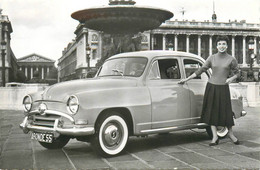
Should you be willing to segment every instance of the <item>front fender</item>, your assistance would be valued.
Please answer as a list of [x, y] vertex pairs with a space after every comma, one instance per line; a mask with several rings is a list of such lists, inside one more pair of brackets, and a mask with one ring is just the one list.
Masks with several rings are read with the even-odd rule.
[[145, 87], [130, 87], [132, 88], [126, 87], [128, 88], [113, 89], [93, 91], [89, 91], [76, 94], [78, 96], [80, 105], [79, 111], [75, 118], [82, 119], [88, 118], [89, 124], [95, 124], [96, 120], [98, 116], [103, 110], [111, 108], [127, 108], [130, 112], [133, 119], [133, 125], [135, 130], [136, 125], [151, 122], [151, 101], [148, 89]]
[[246, 113], [243, 108], [243, 98], [239, 91], [234, 88], [230, 87], [230, 91], [231, 99], [232, 110], [234, 114], [234, 116], [236, 119], [246, 115]]

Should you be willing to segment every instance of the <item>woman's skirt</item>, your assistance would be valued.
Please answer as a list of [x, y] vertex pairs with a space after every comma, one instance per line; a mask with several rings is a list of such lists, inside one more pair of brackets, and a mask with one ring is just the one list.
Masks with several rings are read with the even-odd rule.
[[228, 84], [224, 85], [216, 85], [209, 83], [207, 83], [207, 84], [204, 96], [202, 112], [201, 117], [201, 121], [209, 125], [221, 126], [225, 126], [229, 127], [234, 126], [234, 122], [233, 117], [234, 114], [232, 110], [230, 95], [230, 92]]

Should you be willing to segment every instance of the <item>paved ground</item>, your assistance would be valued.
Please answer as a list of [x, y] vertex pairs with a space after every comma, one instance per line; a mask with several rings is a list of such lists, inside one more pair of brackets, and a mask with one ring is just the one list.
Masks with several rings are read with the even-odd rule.
[[243, 144], [237, 146], [231, 143], [229, 139], [222, 139], [219, 145], [210, 148], [208, 144], [210, 141], [205, 132], [199, 131], [194, 132], [189, 130], [185, 131], [171, 133], [166, 135], [152, 135], [146, 138], [139, 138], [131, 137], [124, 153], [119, 156], [111, 158], [103, 158], [99, 156], [94, 152], [89, 144], [81, 142], [72, 139], [62, 150], [47, 150], [42, 147], [36, 142], [30, 140], [29, 134], [23, 134], [21, 130], [18, 126], [22, 121], [23, 113], [16, 111], [0, 111], [0, 169], [82, 169], [260, 169], [260, 107], [256, 108], [246, 108], [248, 115], [235, 121], [236, 125], [234, 128], [235, 133]]

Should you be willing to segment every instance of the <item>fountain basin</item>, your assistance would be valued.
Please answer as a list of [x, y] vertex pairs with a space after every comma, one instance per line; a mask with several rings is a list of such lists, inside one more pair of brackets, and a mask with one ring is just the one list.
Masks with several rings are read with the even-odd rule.
[[115, 34], [136, 33], [154, 29], [160, 27], [161, 23], [173, 17], [173, 13], [167, 10], [151, 7], [147, 7], [132, 5], [109, 5], [111, 6], [96, 7], [77, 11], [71, 14], [71, 17], [77, 20], [81, 23], [85, 23], [86, 27], [93, 30], [102, 31], [106, 33]]

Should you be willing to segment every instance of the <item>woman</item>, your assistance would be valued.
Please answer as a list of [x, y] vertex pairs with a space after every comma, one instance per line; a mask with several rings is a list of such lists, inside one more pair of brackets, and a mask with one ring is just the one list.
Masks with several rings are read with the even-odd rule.
[[[218, 145], [219, 141], [217, 134], [217, 130], [216, 126], [226, 126], [228, 129], [228, 135], [234, 144], [238, 145], [239, 141], [234, 135], [232, 130], [232, 126], [234, 126], [233, 114], [232, 110], [231, 105], [230, 93], [228, 84], [237, 78], [239, 73], [237, 61], [235, 58], [228, 54], [227, 55], [228, 41], [229, 41], [227, 36], [218, 36], [216, 40], [216, 44], [218, 52], [208, 57], [206, 61], [203, 66], [190, 76], [188, 78], [180, 80], [179, 83], [182, 84], [196, 77], [204, 72], [211, 67], [212, 71], [212, 75], [207, 84], [204, 96], [202, 112], [201, 117], [201, 121], [211, 126], [213, 136], [210, 146]], [[228, 78], [228, 77], [232, 71], [233, 76]]]

